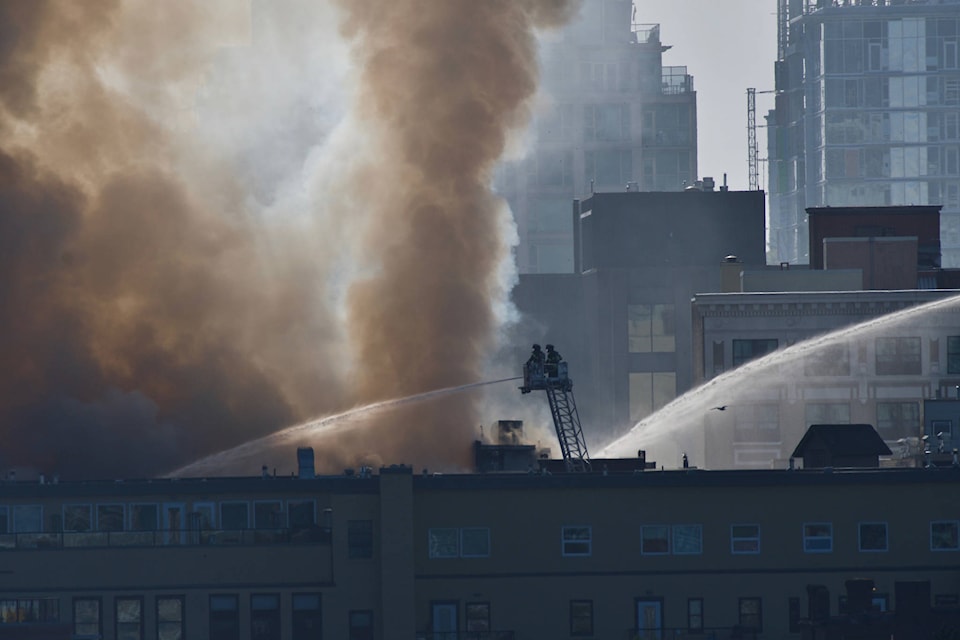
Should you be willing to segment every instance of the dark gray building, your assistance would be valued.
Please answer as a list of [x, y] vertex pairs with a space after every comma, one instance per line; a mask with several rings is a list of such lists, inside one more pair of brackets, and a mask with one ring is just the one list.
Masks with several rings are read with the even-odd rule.
[[745, 265], [764, 267], [764, 193], [759, 191], [729, 192], [688, 191], [677, 193], [596, 193], [574, 204], [574, 249], [576, 276], [522, 275], [513, 298], [530, 323], [542, 328], [543, 339], [556, 343], [569, 363], [588, 443], [618, 433], [693, 386], [691, 300], [695, 293], [721, 291], [721, 261], [733, 254]]

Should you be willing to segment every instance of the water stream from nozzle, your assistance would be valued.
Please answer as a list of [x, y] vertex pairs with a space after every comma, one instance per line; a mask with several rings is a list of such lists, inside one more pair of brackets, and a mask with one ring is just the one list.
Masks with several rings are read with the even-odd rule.
[[219, 472], [230, 463], [258, 454], [263, 451], [291, 441], [295, 439], [321, 435], [329, 435], [349, 425], [349, 419], [407, 404], [414, 403], [490, 385], [519, 380], [523, 377], [512, 377], [478, 382], [444, 388], [403, 397], [381, 401], [354, 408], [341, 413], [311, 420], [300, 424], [291, 426], [271, 434], [207, 456], [168, 473], [167, 477], [185, 477]]

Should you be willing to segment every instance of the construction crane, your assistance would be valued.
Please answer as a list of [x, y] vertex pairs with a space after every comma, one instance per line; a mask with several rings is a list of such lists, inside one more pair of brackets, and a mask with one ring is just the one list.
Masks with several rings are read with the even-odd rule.
[[747, 119], [748, 153], [749, 191], [759, 190], [759, 179], [757, 131], [756, 118], [756, 94], [772, 93], [775, 91], [757, 91], [756, 88], [747, 88]]
[[534, 345], [533, 353], [524, 366], [523, 377], [523, 386], [519, 387], [523, 394], [536, 390], [542, 390], [546, 392], [547, 397], [566, 470], [570, 472], [583, 472], [590, 471], [590, 461], [580, 422], [572, 389], [574, 385], [568, 374], [568, 365], [554, 349], [553, 345], [546, 345], [547, 351], [545, 356], [538, 345]]

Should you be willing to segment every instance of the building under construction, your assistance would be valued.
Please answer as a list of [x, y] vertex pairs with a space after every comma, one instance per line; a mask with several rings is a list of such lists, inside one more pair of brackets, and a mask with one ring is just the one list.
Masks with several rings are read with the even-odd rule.
[[806, 208], [829, 206], [942, 205], [941, 232], [943, 266], [960, 267], [960, 2], [956, 0], [777, 0], [778, 30], [778, 57], [775, 67], [776, 104], [767, 117], [768, 137], [770, 262], [809, 263]]

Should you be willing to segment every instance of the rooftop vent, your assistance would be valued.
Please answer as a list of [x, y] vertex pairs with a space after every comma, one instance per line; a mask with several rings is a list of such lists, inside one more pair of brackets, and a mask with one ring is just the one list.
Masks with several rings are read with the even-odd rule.
[[299, 447], [297, 450], [298, 472], [299, 479], [311, 479], [315, 478], [315, 464], [314, 451], [312, 447]]

